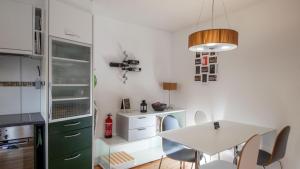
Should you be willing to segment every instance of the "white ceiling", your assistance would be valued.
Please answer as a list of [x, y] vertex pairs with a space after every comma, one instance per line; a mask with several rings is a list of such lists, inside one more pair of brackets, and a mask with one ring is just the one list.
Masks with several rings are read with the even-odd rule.
[[[210, 19], [211, 13], [211, 6], [212, 0], [94, 0], [95, 4], [94, 9], [96, 13], [107, 17], [126, 22], [148, 26], [172, 32], [190, 26], [197, 24], [201, 9], [201, 5], [205, 2], [203, 13], [201, 19], [202, 22]], [[250, 5], [263, 0], [223, 0], [227, 9], [229, 13], [233, 11], [239, 10], [245, 8]], [[222, 0], [215, 0], [215, 6], [216, 15], [224, 15]], [[230, 14], [229, 17], [230, 20]]]

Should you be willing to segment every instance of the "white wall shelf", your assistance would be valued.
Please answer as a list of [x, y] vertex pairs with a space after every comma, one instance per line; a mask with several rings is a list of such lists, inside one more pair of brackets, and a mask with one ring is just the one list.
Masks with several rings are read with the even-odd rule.
[[79, 97], [75, 98], [55, 98], [51, 100], [55, 102], [60, 101], [67, 101], [82, 100], [87, 100], [91, 98], [88, 97]]
[[89, 84], [52, 84], [53, 87], [85, 87], [89, 86]]
[[63, 58], [57, 57], [52, 57], [53, 60], [56, 61], [54, 60], [59, 61], [71, 62], [86, 63], [91, 63], [89, 61], [74, 59]]

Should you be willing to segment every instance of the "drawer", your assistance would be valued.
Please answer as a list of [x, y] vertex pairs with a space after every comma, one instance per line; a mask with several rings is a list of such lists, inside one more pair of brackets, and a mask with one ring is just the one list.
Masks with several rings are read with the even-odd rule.
[[129, 129], [134, 129], [146, 127], [153, 126], [155, 126], [156, 121], [156, 117], [152, 115], [147, 115], [147, 116], [131, 117], [129, 119]]
[[55, 159], [50, 159], [49, 162], [49, 169], [92, 169], [92, 149], [90, 148], [79, 151], [72, 154], [68, 155], [61, 156]]
[[89, 128], [85, 128], [83, 129], [70, 131], [68, 132], [49, 135], [49, 158], [55, 158], [58, 156], [69, 154], [73, 153], [79, 150], [92, 147], [92, 129], [90, 126]]
[[91, 127], [92, 125], [92, 117], [86, 117], [84, 118], [76, 119], [64, 121], [62, 122], [50, 123], [49, 126], [49, 134], [63, 133], [66, 132], [74, 130], [83, 129], [81, 128]]
[[152, 137], [156, 135], [156, 127], [154, 126], [150, 126], [152, 127], [145, 127], [134, 129], [128, 131], [128, 141], [134, 141], [148, 138]]

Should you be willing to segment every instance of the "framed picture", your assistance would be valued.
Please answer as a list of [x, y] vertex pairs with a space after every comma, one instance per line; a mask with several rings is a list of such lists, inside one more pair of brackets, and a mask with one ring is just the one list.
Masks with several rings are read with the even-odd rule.
[[215, 52], [211, 52], [210, 55], [211, 56], [213, 56], [217, 54]]
[[200, 58], [201, 57], [201, 53], [200, 52], [196, 52], [196, 58]]
[[209, 81], [217, 81], [217, 75], [209, 75]]
[[195, 76], [195, 81], [199, 81], [197, 82], [201, 81], [201, 75], [197, 76]]
[[201, 59], [195, 59], [195, 65], [197, 65], [201, 64]]
[[214, 57], [210, 57], [209, 59], [209, 63], [217, 63], [217, 57], [215, 55]]
[[201, 72], [201, 68], [200, 70], [201, 67], [200, 66], [196, 66], [196, 74], [200, 74]]
[[208, 77], [207, 76], [209, 75], [205, 74], [202, 74], [202, 81], [203, 83], [207, 83], [208, 81]]
[[122, 98], [121, 109], [124, 110], [129, 110], [130, 108], [130, 99], [128, 98], [124, 98], [123, 100]]
[[204, 52], [203, 51], [202, 56], [205, 55], [209, 55], [209, 53], [208, 52]]
[[210, 64], [209, 67], [209, 73], [212, 74], [216, 74], [217, 72], [217, 68], [216, 64]]
[[201, 69], [202, 74], [203, 73], [207, 73], [208, 71], [208, 66], [202, 66]]
[[203, 58], [202, 56], [202, 63], [201, 61], [202, 65], [208, 65], [208, 56], [204, 56]]

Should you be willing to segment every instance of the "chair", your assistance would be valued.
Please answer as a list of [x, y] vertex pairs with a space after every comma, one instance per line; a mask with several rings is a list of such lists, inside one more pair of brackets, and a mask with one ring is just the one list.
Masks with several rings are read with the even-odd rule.
[[258, 135], [254, 135], [256, 136], [251, 137], [246, 143], [241, 152], [241, 157], [237, 165], [235, 165], [231, 163], [226, 161], [218, 160], [212, 162], [201, 166], [201, 169], [256, 169], [257, 165], [256, 164], [259, 150], [260, 144], [260, 136]]
[[276, 162], [279, 162], [281, 169], [283, 168], [282, 164], [280, 160], [285, 156], [287, 145], [289, 135], [290, 131], [290, 126], [285, 126], [278, 135], [276, 139], [275, 144], [273, 148], [272, 154], [269, 153], [263, 150], [259, 150], [258, 160], [257, 161], [257, 165], [262, 166], [264, 168], [269, 165]]
[[[195, 162], [196, 151], [191, 149], [189, 149], [182, 145], [163, 138], [162, 140], [162, 144], [163, 150], [167, 157], [172, 159], [175, 160], [180, 161], [180, 164], [183, 162], [191, 162], [191, 163]], [[171, 115], [167, 115], [167, 116], [163, 118], [162, 123], [162, 131], [164, 131], [176, 129], [180, 128], [179, 122], [178, 121], [175, 117]], [[163, 155], [160, 161], [159, 168], [159, 169], [162, 167], [161, 166], [163, 159]], [[203, 155], [202, 153], [200, 156], [200, 159], [202, 159]], [[181, 168], [183, 167], [180, 165], [180, 169]]]

